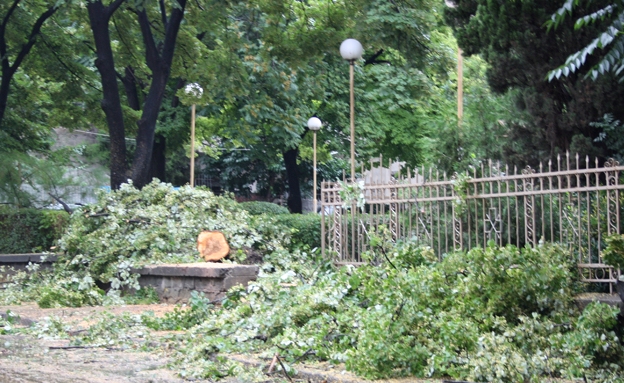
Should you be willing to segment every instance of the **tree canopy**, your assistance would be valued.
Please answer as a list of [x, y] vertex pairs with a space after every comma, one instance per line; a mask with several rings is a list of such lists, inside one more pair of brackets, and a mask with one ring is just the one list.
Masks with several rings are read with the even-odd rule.
[[[549, 80], [555, 78], [559, 79], [562, 75], [566, 77], [596, 60], [591, 60], [592, 56], [598, 57], [597, 62], [586, 72], [594, 79], [601, 75], [611, 72], [620, 77], [621, 82], [624, 78], [624, 36], [622, 32], [624, 28], [624, 2], [620, 0], [605, 4], [597, 9], [589, 9], [587, 14], [578, 17], [573, 25], [576, 31], [598, 23], [601, 26], [594, 39], [587, 45], [567, 58], [564, 64], [549, 73]], [[586, 7], [591, 5], [592, 1], [572, 0], [566, 0], [551, 18], [547, 25], [556, 29], [567, 18], [584, 11]]]
[[[543, 0], [526, 0], [505, 3], [482, 0], [448, 0], [451, 7], [434, 0], [364, 1], [325, 1], [265, 0], [228, 2], [171, 0], [156, 1], [96, 0], [85, 3], [13, 0], [0, 6], [0, 46], [3, 72], [0, 87], [0, 146], [21, 153], [48, 148], [50, 129], [57, 126], [98, 128], [110, 137], [106, 144], [113, 189], [129, 179], [139, 188], [154, 177], [181, 185], [188, 179], [189, 105], [198, 105], [196, 145], [202, 158], [198, 171], [219, 178], [224, 187], [242, 192], [255, 182], [267, 199], [288, 191], [290, 211], [301, 212], [301, 195], [310, 192], [311, 137], [304, 123], [314, 114], [325, 123], [318, 135], [320, 170], [334, 178], [340, 175], [349, 157], [349, 64], [339, 56], [338, 46], [347, 37], [357, 38], [365, 48], [364, 57], [355, 64], [356, 124], [356, 160], [365, 166], [373, 157], [399, 159], [411, 167], [431, 164], [451, 173], [485, 158], [502, 159], [523, 165], [567, 150], [606, 157], [623, 151], [608, 138], [618, 134], [624, 111], [621, 104], [624, 86], [617, 83], [619, 34], [609, 41], [605, 34], [619, 27], [620, 2], [568, 0], [562, 5]], [[461, 121], [456, 118], [457, 44], [465, 52], [464, 115]], [[199, 83], [205, 91], [199, 98], [183, 93], [187, 83]], [[602, 73], [594, 82], [582, 75]]]
[[[574, 23], [569, 19], [563, 20], [555, 31], [546, 29], [545, 24], [558, 9], [560, 5], [550, 1], [536, 0], [525, 0], [513, 2], [496, 2], [481, 0], [461, 0], [450, 2], [455, 6], [445, 9], [446, 20], [453, 26], [459, 44], [467, 55], [480, 54], [490, 66], [487, 73], [489, 86], [498, 93], [516, 92], [516, 106], [528, 112], [529, 119], [524, 124], [510, 123], [507, 142], [504, 152], [506, 157], [516, 163], [533, 163], [538, 158], [547, 158], [568, 150], [591, 155], [608, 156], [610, 152], [600, 143], [594, 141], [601, 132], [589, 124], [598, 120], [606, 113], [614, 113], [619, 119], [624, 109], [621, 104], [624, 88], [608, 76], [596, 82], [591, 82], [575, 74], [554, 82], [548, 82], [547, 77], [549, 71], [564, 62], [569, 55], [581, 49], [593, 40], [596, 32], [595, 26], [590, 25], [579, 31], [574, 31]], [[606, 2], [592, 2], [592, 7], [604, 6]]]

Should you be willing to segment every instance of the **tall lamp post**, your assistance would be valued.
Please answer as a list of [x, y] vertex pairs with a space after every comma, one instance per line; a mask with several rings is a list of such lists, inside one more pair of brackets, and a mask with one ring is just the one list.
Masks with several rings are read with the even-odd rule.
[[316, 117], [313, 117], [308, 120], [307, 125], [309, 129], [313, 132], [313, 205], [314, 213], [317, 213], [317, 177], [317, 131], [321, 129], [322, 123], [320, 119]]
[[351, 155], [351, 182], [355, 182], [355, 137], [354, 102], [354, 69], [355, 61], [361, 57], [363, 53], [363, 48], [360, 42], [354, 39], [347, 39], [340, 44], [340, 53], [342, 57], [350, 63], [350, 135], [351, 145], [350, 149]]
[[[192, 105], [191, 122], [191, 134], [190, 157], [190, 186], [193, 187], [195, 186], [194, 172], [195, 164], [194, 146], [195, 140], [195, 130], [196, 108], [196, 100], [194, 100]], [[203, 90], [198, 83], [188, 84], [185, 88], [185, 93], [189, 96], [199, 99], [203, 95]]]

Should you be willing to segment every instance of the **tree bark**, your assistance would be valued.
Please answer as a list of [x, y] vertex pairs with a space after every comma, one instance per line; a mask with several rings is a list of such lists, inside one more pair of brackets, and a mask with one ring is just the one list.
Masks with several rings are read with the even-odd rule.
[[153, 37], [147, 13], [145, 9], [138, 12], [138, 18], [146, 50], [146, 63], [153, 73], [149, 91], [145, 101], [142, 116], [138, 122], [137, 145], [132, 166], [132, 178], [135, 185], [140, 188], [149, 183], [150, 172], [156, 125], [170, 73], [177, 35], [184, 15], [186, 0], [178, 0], [178, 7], [174, 7], [166, 25], [164, 41], [160, 53]]
[[[93, 0], [87, 4], [91, 27], [93, 32], [97, 53], [96, 66], [102, 78], [103, 97], [102, 104], [107, 120], [111, 142], [111, 187], [117, 189], [130, 173], [134, 186], [141, 188], [150, 182], [151, 165], [156, 124], [170, 72], [177, 36], [184, 14], [186, 0], [178, 0], [168, 20], [163, 13], [165, 33], [163, 43], [156, 44], [148, 16], [145, 8], [136, 11], [146, 51], [146, 62], [152, 73], [149, 91], [145, 99], [141, 118], [138, 122], [135, 156], [129, 173], [126, 167], [126, 153], [124, 123], [111, 43], [108, 26], [111, 16], [125, 0], [116, 0], [107, 7], [102, 4], [102, 0]], [[137, 100], [128, 98], [131, 104]], [[160, 12], [165, 12], [163, 7]]]
[[166, 137], [161, 134], [156, 134], [153, 147], [152, 156], [150, 163], [150, 172], [149, 179], [157, 178], [162, 182], [166, 182]]
[[283, 153], [284, 162], [286, 169], [286, 173], [289, 192], [287, 203], [287, 205], [291, 213], [302, 214], [302, 202], [299, 181], [299, 172], [297, 164], [298, 150], [298, 146], [297, 148], [291, 149]]
[[117, 0], [105, 8], [101, 0], [94, 0], [87, 3], [90, 25], [93, 33], [96, 51], [96, 59], [95, 64], [99, 71], [102, 81], [103, 98], [101, 102], [101, 106], [105, 114], [110, 136], [110, 167], [111, 189], [118, 189], [127, 179], [125, 130], [117, 77], [114, 64], [114, 59], [109, 31], [109, 20], [113, 13], [117, 10], [124, 0]]
[[128, 104], [133, 110], [140, 111], [140, 104], [138, 91], [133, 68], [128, 65], [124, 70], [124, 76], [120, 78], [124, 86], [125, 91]]

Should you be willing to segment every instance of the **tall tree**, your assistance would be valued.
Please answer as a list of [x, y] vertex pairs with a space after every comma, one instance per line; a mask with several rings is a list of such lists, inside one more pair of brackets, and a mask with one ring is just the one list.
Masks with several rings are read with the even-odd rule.
[[[156, 125], [167, 85], [170, 75], [177, 37], [184, 14], [186, 0], [173, 0], [170, 5], [170, 13], [168, 15], [164, 0], [159, 2], [159, 9], [153, 13], [147, 1], [128, 6], [124, 11], [135, 13], [140, 30], [144, 47], [144, 63], [150, 71], [149, 90], [144, 100], [141, 116], [137, 122], [136, 147], [133, 161], [129, 170], [127, 166], [125, 138], [126, 130], [117, 77], [123, 77], [116, 70], [115, 59], [111, 43], [111, 36], [109, 31], [111, 19], [126, 0], [115, 0], [106, 6], [101, 0], [94, 0], [87, 4], [89, 18], [95, 44], [97, 58], [95, 64], [101, 76], [103, 93], [102, 108], [106, 116], [110, 137], [110, 149], [111, 187], [117, 188], [130, 177], [137, 187], [141, 187], [148, 183]], [[154, 32], [156, 24], [161, 32], [158, 36]]]
[[[568, 150], [582, 152], [586, 154], [609, 154], [595, 140], [601, 132], [589, 124], [608, 112], [612, 112], [619, 116], [624, 112], [621, 102], [624, 95], [624, 87], [608, 77], [596, 82], [587, 81], [578, 75], [572, 75], [558, 82], [548, 82], [547, 77], [549, 71], [561, 63], [572, 53], [587, 45], [593, 38], [595, 30], [588, 28], [575, 34], [573, 22], [569, 20], [562, 22], [556, 32], [549, 31], [544, 25], [558, 9], [559, 3], [545, 0], [526, 0], [510, 2], [502, 2], [482, 0], [450, 0], [453, 6], [445, 10], [446, 20], [454, 29], [459, 45], [467, 55], [480, 54], [489, 65], [488, 81], [494, 92], [503, 93], [514, 90], [517, 94], [517, 105], [528, 112], [532, 119], [525, 124], [515, 124], [509, 127], [505, 155], [513, 163], [534, 163], [540, 158], [551, 157], [560, 152]], [[604, 6], [606, 1], [594, 1], [592, 7]]]
[[[384, 124], [391, 120], [401, 120], [399, 127], [406, 128], [384, 147], [390, 151], [397, 142], [413, 144], [419, 140], [408, 140], [409, 130], [420, 129], [414, 117], [415, 99], [427, 81], [421, 71], [426, 67], [445, 66], [450, 60], [443, 54], [434, 59], [439, 52], [431, 46], [429, 32], [441, 20], [431, 11], [436, 2], [424, 0], [404, 0], [391, 3], [383, 1], [330, 2], [262, 1], [251, 3], [235, 3], [228, 12], [222, 32], [205, 34], [203, 41], [209, 49], [208, 57], [214, 58], [213, 66], [223, 65], [214, 72], [220, 74], [218, 87], [209, 86], [212, 101], [225, 106], [214, 111], [218, 114], [228, 113], [231, 126], [238, 130], [240, 139], [252, 143], [266, 142], [253, 147], [280, 153], [284, 161], [289, 187], [289, 205], [292, 212], [300, 212], [300, 180], [298, 175], [299, 147], [306, 137], [305, 121], [315, 113], [327, 123], [320, 133], [340, 155], [348, 156], [349, 107], [348, 64], [339, 57], [338, 47], [346, 37], [357, 37], [365, 45], [367, 53], [362, 61], [357, 63], [357, 159], [367, 161], [370, 156], [379, 154], [375, 147], [383, 137], [397, 133], [399, 129], [385, 129]], [[410, 156], [415, 162], [419, 156]], [[356, 15], [353, 20], [346, 15]]]

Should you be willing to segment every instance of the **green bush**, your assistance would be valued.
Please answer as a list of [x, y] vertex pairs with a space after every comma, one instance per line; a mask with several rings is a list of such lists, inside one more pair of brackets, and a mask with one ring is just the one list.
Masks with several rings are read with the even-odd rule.
[[[11, 285], [0, 296], [0, 301], [37, 299], [44, 306], [70, 306], [104, 303], [104, 299], [113, 299], [119, 303], [123, 298], [120, 292], [126, 288], [140, 290], [138, 276], [133, 270], [145, 264], [196, 262], [200, 260], [196, 247], [197, 236], [203, 230], [215, 230], [223, 232], [231, 248], [237, 255], [237, 260], [244, 261], [247, 254], [259, 255], [283, 248], [283, 243], [287, 243], [287, 236], [276, 229], [276, 225], [266, 215], [253, 218], [230, 197], [216, 196], [208, 189], [184, 187], [175, 190], [170, 184], [159, 183], [155, 181], [138, 190], [130, 184], [123, 184], [119, 190], [108, 193], [100, 193], [97, 203], [77, 209], [72, 215], [69, 227], [58, 243], [59, 254], [51, 272], [44, 270], [14, 278], [17, 282]], [[103, 290], [107, 290], [108, 296], [103, 296]]]
[[624, 235], [614, 234], [615, 235], [608, 236], [605, 240], [607, 247], [602, 253], [603, 262], [608, 265], [618, 269], [624, 270]]
[[248, 201], [240, 203], [240, 206], [250, 214], [254, 216], [264, 214], [274, 215], [289, 214], [289, 210], [287, 208], [273, 203], [261, 201]]
[[321, 216], [317, 214], [285, 214], [283, 215], [277, 215], [272, 218], [277, 222], [277, 224], [285, 228], [291, 229], [291, 239], [290, 250], [307, 248], [312, 249], [321, 247]]
[[0, 210], [0, 253], [8, 254], [15, 253], [28, 253], [49, 250], [62, 235], [68, 225], [69, 220], [69, 216], [65, 211], [47, 210], [40, 210], [29, 208], [23, 209], [4, 208]]
[[263, 274], [246, 288], [236, 288], [230, 291], [222, 306], [206, 316], [205, 321], [188, 333], [184, 348], [179, 351], [178, 366], [189, 376], [206, 377], [228, 373], [224, 368], [206, 358], [206, 350], [210, 350], [213, 361], [221, 353], [262, 353], [268, 355], [279, 353], [287, 363], [309, 359], [341, 363], [360, 376], [370, 378], [407, 376], [495, 382], [531, 382], [559, 378], [576, 380], [585, 376], [620, 376], [624, 367], [624, 346], [617, 334], [617, 308], [592, 303], [581, 315], [572, 302], [577, 278], [573, 256], [560, 246], [546, 244], [537, 248], [494, 247], [450, 254], [441, 261], [436, 261], [430, 248], [417, 248], [410, 244], [384, 248], [389, 260], [375, 266], [334, 268], [327, 260], [315, 259], [314, 254], [295, 253], [266, 257], [275, 272]]

